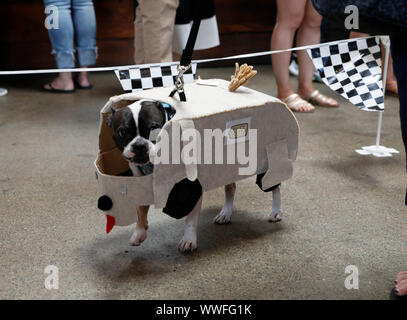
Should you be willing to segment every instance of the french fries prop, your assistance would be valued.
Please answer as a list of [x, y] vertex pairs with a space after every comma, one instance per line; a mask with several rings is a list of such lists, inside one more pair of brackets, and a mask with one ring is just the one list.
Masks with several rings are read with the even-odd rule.
[[234, 91], [239, 87], [247, 83], [249, 79], [253, 77], [257, 74], [257, 70], [253, 70], [253, 66], [249, 66], [245, 63], [239, 67], [239, 63], [235, 63], [235, 74], [231, 76], [231, 80], [229, 84], [229, 91]]

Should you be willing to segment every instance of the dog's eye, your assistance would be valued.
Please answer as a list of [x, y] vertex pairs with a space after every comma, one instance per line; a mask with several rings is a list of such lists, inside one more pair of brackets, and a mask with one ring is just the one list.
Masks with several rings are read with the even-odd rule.
[[123, 128], [119, 128], [118, 131], [118, 135], [121, 139], [122, 138], [125, 136], [125, 130]]

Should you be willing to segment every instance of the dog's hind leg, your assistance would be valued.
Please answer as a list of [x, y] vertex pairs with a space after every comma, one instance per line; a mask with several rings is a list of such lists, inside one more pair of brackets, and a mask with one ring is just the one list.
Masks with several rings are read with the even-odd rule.
[[269, 222], [274, 222], [272, 223], [278, 222], [282, 220], [281, 200], [281, 194], [280, 190], [281, 186], [279, 186], [272, 191], [273, 194], [272, 211], [269, 216]]
[[233, 183], [225, 186], [225, 202], [223, 207], [221, 211], [213, 220], [214, 223], [219, 224], [226, 224], [230, 222], [233, 209], [233, 205], [234, 197], [236, 189], [236, 185], [237, 184]]
[[138, 246], [146, 239], [147, 235], [148, 224], [147, 217], [149, 206], [138, 206], [137, 208], [137, 212], [138, 220], [136, 226], [136, 228], [130, 240], [130, 245], [133, 246]]
[[179, 243], [178, 247], [179, 251], [183, 252], [194, 251], [197, 247], [197, 228], [199, 215], [201, 210], [202, 202], [202, 196], [201, 196], [193, 209], [186, 218], [186, 225], [183, 237]]

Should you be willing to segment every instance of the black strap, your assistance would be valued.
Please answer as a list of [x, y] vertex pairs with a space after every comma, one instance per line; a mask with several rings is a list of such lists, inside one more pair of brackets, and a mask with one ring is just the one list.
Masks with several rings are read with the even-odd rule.
[[170, 93], [170, 97], [172, 97], [178, 92], [181, 101], [186, 101], [186, 97], [185, 93], [183, 89], [183, 75], [182, 68], [189, 68], [192, 60], [192, 56], [196, 41], [199, 30], [201, 19], [199, 12], [199, 5], [200, 1], [195, 1], [195, 15], [186, 46], [182, 53], [180, 64], [179, 75], [176, 80], [181, 82], [175, 84], [174, 90]]
[[200, 26], [201, 20], [201, 19], [197, 13], [196, 17], [193, 22], [185, 49], [183, 51], [180, 64], [184, 66], [188, 66], [191, 62], [192, 60], [192, 56], [196, 41]]

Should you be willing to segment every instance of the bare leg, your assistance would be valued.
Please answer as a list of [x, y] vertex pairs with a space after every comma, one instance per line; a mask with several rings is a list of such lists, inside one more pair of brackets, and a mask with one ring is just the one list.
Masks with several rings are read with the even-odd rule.
[[[307, 0], [305, 15], [298, 33], [297, 46], [303, 46], [320, 43], [320, 27], [322, 18], [314, 8], [310, 0]], [[308, 99], [315, 90], [312, 83], [314, 71], [314, 66], [311, 59], [305, 50], [297, 51], [299, 65], [298, 88], [298, 92], [303, 99]], [[338, 102], [331, 98], [319, 95], [313, 99], [319, 105], [338, 107]]]
[[189, 215], [186, 217], [186, 225], [183, 237], [179, 243], [178, 247], [179, 251], [183, 252], [194, 251], [197, 247], [197, 228], [199, 215], [201, 210], [202, 202], [202, 195]]
[[[271, 49], [274, 50], [291, 48], [295, 32], [302, 22], [305, 12], [307, 0], [277, 0], [277, 6], [278, 10], [277, 17], [277, 22], [272, 34], [271, 43]], [[314, 111], [315, 107], [294, 93], [290, 83], [289, 66], [291, 53], [287, 53], [281, 53], [272, 55], [272, 65], [277, 84], [278, 93], [277, 94], [280, 99], [287, 103], [288, 107], [295, 112], [310, 112]]]
[[147, 235], [148, 224], [147, 217], [149, 206], [140, 206], [138, 207], [137, 208], [137, 212], [138, 220], [136, 226], [136, 228], [130, 240], [130, 245], [133, 246], [138, 246], [146, 239]]
[[[295, 32], [301, 24], [305, 13], [306, 3], [307, 0], [277, 0], [277, 22], [274, 28], [271, 40], [271, 50], [287, 49], [292, 47]], [[290, 83], [289, 70], [288, 70], [290, 61], [291, 53], [281, 53], [272, 55], [272, 60], [273, 72], [276, 78], [278, 93], [278, 98], [283, 100], [293, 93]]]
[[351, 31], [349, 35], [349, 37], [350, 39], [362, 37], [368, 37], [369, 35], [370, 34], [355, 31]]
[[[77, 80], [79, 84], [80, 85], [84, 87], [88, 87], [90, 84], [88, 77], [88, 72], [79, 72], [77, 79]], [[81, 67], [85, 68], [88, 66], [82, 66]]]
[[272, 211], [269, 216], [269, 222], [278, 222], [282, 220], [281, 200], [281, 194], [280, 189], [281, 187], [279, 185], [279, 187], [273, 190], [272, 192], [273, 194]]
[[234, 183], [227, 185], [225, 187], [225, 202], [223, 208], [219, 214], [213, 219], [213, 222], [219, 224], [226, 224], [230, 222], [231, 217], [233, 209], [233, 205], [234, 197], [236, 189], [236, 185], [237, 184]]
[[[50, 83], [44, 85], [44, 88], [49, 89], [51, 89], [51, 85], [53, 89], [64, 90], [70, 90], [74, 89], [74, 85], [71, 72], [61, 72], [63, 73], [59, 73], [58, 77], [56, 78]], [[86, 87], [90, 85], [90, 83], [88, 77], [88, 72], [80, 72], [78, 75], [78, 81], [80, 85]], [[81, 67], [86, 68], [86, 65]]]
[[44, 85], [44, 88], [49, 89], [51, 89], [51, 87], [55, 89], [62, 90], [70, 90], [74, 89], [74, 84], [72, 78], [72, 73], [70, 72], [63, 72], [59, 73], [59, 74], [57, 78], [56, 78], [50, 83]]
[[[322, 18], [312, 6], [312, 4], [308, 1], [307, 1], [305, 17], [300, 27], [298, 34], [297, 42], [297, 46], [303, 46], [320, 43], [320, 27]], [[302, 97], [306, 97], [310, 95], [314, 90], [312, 84], [314, 70], [314, 66], [308, 54], [305, 50], [297, 51], [299, 67], [299, 78], [298, 76], [299, 83], [298, 92]]]
[[[390, 54], [389, 59], [388, 70], [386, 84], [386, 91], [396, 95], [398, 95], [398, 87], [396, 79], [394, 73], [393, 67], [393, 63], [391, 55]], [[383, 60], [383, 67], [384, 65], [384, 58], [382, 58]]]

